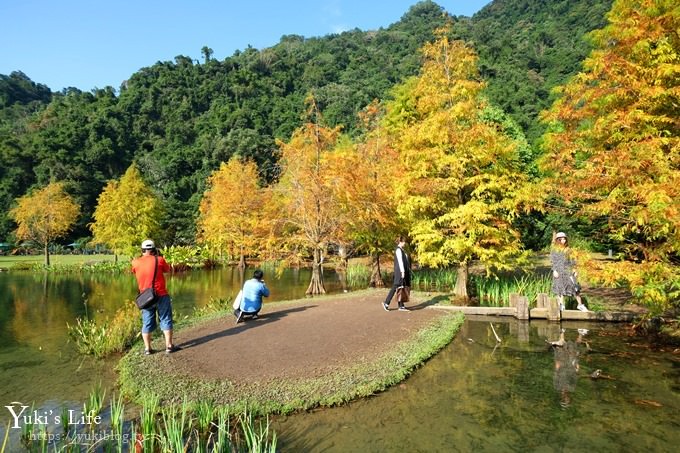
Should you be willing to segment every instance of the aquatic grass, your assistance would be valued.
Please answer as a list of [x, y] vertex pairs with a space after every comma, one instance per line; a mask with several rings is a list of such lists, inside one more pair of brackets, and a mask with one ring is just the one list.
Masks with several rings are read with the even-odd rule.
[[97, 358], [102, 358], [112, 353], [123, 352], [135, 343], [140, 337], [137, 307], [131, 302], [127, 302], [122, 308], [118, 309], [112, 318], [101, 321], [77, 318], [75, 326], [67, 323], [68, 335], [75, 344], [80, 353], [93, 355]]
[[[345, 272], [347, 286], [353, 289], [368, 288], [371, 283], [371, 278], [373, 271], [372, 265], [370, 265], [359, 263], [349, 263]], [[383, 281], [387, 280], [388, 275], [387, 271], [382, 270], [381, 274]]]
[[82, 272], [103, 273], [124, 273], [129, 271], [130, 267], [130, 262], [99, 261], [89, 262], [73, 264], [51, 264], [48, 266], [41, 263], [31, 263], [25, 266], [17, 265], [13, 266], [11, 270], [27, 270], [54, 273], [78, 273]]
[[[26, 449], [30, 449], [33, 443], [34, 421], [33, 417], [31, 417], [25, 421], [21, 428], [21, 433], [20, 438], [22, 443]], [[31, 413], [35, 411], [34, 404], [31, 407]]]
[[[161, 406], [157, 396], [149, 395], [141, 401], [139, 416], [131, 421], [124, 431], [124, 400], [120, 394], [110, 398], [111, 428], [108, 432], [103, 425], [94, 442], [90, 438], [71, 435], [60, 436], [55, 439], [49, 435], [47, 424], [40, 424], [39, 431], [35, 436], [35, 424], [25, 423], [22, 427], [22, 441], [26, 450], [34, 452], [114, 452], [137, 451], [160, 452], [275, 452], [277, 447], [277, 434], [272, 428], [268, 417], [264, 419], [256, 418], [254, 411], [233, 412], [231, 406], [217, 406], [211, 401], [205, 401], [195, 404], [188, 403], [185, 397], [180, 404]], [[91, 390], [89, 400], [83, 405], [86, 414], [100, 414], [105, 393], [99, 384]], [[8, 448], [10, 427], [8, 423], [0, 449], [0, 453], [4, 453]], [[231, 432], [232, 419], [236, 420], [235, 431]]]
[[230, 410], [229, 406], [220, 406], [217, 410], [217, 424], [212, 423], [216, 428], [216, 436], [214, 444], [214, 450], [219, 452], [230, 451], [230, 438], [229, 434], [230, 430], [230, 417], [229, 419]]
[[276, 453], [277, 438], [275, 432], [271, 432], [271, 440], [270, 437], [270, 424], [268, 415], [264, 425], [260, 420], [256, 427], [252, 413], [245, 409], [239, 417], [239, 422], [244, 439], [247, 452]]
[[77, 318], [75, 326], [67, 323], [67, 329], [69, 336], [75, 343], [80, 353], [93, 355], [98, 358], [105, 356], [105, 345], [107, 342], [107, 326], [99, 323], [93, 320]]
[[[61, 410], [61, 419], [62, 421], [67, 420], [69, 419], [69, 411], [68, 407], [62, 405]], [[70, 426], [68, 423], [64, 423], [62, 422], [62, 426], [63, 432], [66, 436], [68, 434]]]
[[106, 389], [103, 388], [100, 380], [89, 393], [88, 400], [84, 403], [83, 408], [83, 413], [92, 417], [100, 414], [103, 408], [104, 399], [106, 394]]
[[157, 429], [157, 423], [156, 416], [159, 410], [159, 399], [154, 393], [145, 397], [143, 401], [140, 416], [140, 424], [143, 447], [144, 451], [153, 451], [155, 443], [155, 440], [158, 434]]
[[47, 431], [47, 425], [45, 424], [40, 424], [39, 430], [39, 434], [38, 434], [40, 441], [40, 452], [44, 453], [48, 452], [49, 444], [49, 439]]
[[[161, 447], [162, 450], [180, 452], [187, 450], [184, 437], [186, 427], [191, 424], [191, 420], [187, 418], [187, 405], [186, 400], [179, 406], [179, 415], [173, 407], [164, 408], [162, 412], [163, 428], [159, 436]], [[187, 443], [190, 441], [191, 436], [190, 434]]]
[[226, 312], [230, 311], [234, 308], [232, 308], [233, 299], [229, 298], [219, 298], [211, 297], [206, 305], [200, 307], [195, 307], [193, 313], [193, 317], [199, 317], [204, 316], [210, 314]]
[[549, 275], [535, 275], [530, 274], [519, 277], [514, 276], [490, 277], [475, 275], [471, 276], [471, 282], [474, 290], [474, 294], [478, 299], [480, 306], [504, 307], [509, 305], [509, 299], [511, 294], [516, 294], [527, 297], [529, 301], [530, 307], [535, 306], [538, 294], [543, 293], [549, 294], [551, 290], [552, 280]]
[[113, 430], [117, 431], [121, 430], [124, 422], [124, 410], [125, 406], [124, 404], [122, 395], [118, 393], [118, 396], [113, 396], [110, 400], [111, 425]]
[[413, 288], [415, 288], [426, 291], [445, 291], [453, 289], [455, 286], [457, 278], [457, 270], [452, 268], [438, 269], [420, 269], [414, 272], [411, 277], [411, 284]]
[[4, 453], [6, 450], [6, 448], [9, 436], [10, 428], [10, 423], [9, 421], [5, 430], [5, 433], [3, 441], [2, 446], [0, 449], [0, 453]]
[[199, 436], [206, 436], [209, 434], [211, 426], [215, 416], [215, 407], [212, 401], [202, 401], [196, 402], [193, 408], [193, 411], [196, 417], [196, 422]]
[[346, 277], [347, 285], [352, 288], [364, 288], [369, 286], [372, 273], [372, 271], [370, 267], [364, 264], [355, 263], [351, 263], [347, 266], [346, 273]]
[[[123, 439], [124, 413], [124, 404], [122, 396], [120, 394], [116, 397], [112, 397], [110, 400], [111, 431], [115, 438], [120, 439]], [[123, 444], [122, 440], [117, 441], [119, 442], [114, 442], [113, 445], [118, 453], [123, 453]]]

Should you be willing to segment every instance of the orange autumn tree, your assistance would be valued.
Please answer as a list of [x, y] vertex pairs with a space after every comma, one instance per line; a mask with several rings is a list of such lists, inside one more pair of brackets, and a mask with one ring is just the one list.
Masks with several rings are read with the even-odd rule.
[[356, 145], [340, 147], [332, 156], [333, 174], [332, 182], [343, 216], [343, 229], [344, 237], [351, 242], [356, 250], [369, 254], [372, 261], [372, 270], [369, 285], [375, 287], [384, 287], [384, 282], [381, 275], [380, 260], [381, 254], [388, 253], [394, 248], [395, 238], [400, 232], [396, 209], [397, 203], [393, 186], [399, 175], [398, 155], [390, 145], [386, 132], [381, 123], [383, 112], [380, 104], [375, 100], [360, 113], [360, 118], [366, 131], [360, 142]]
[[522, 211], [538, 202], [538, 191], [532, 190], [519, 155], [520, 141], [505, 134], [502, 125], [491, 119], [490, 108], [482, 95], [483, 86], [476, 68], [477, 57], [471, 48], [461, 41], [451, 41], [445, 36], [446, 30], [440, 30], [436, 41], [423, 46], [424, 62], [419, 76], [398, 87], [394, 101], [389, 104], [387, 122], [394, 135], [394, 143], [400, 154], [398, 162], [402, 175], [398, 180], [399, 213], [407, 224], [419, 264], [434, 267], [458, 266], [458, 277], [454, 291], [457, 296], [467, 297], [468, 267], [476, 259], [489, 271], [515, 268], [525, 255], [519, 233], [512, 223]]
[[341, 227], [340, 209], [331, 186], [332, 173], [328, 155], [335, 149], [340, 129], [323, 127], [320, 113], [314, 99], [310, 96], [306, 101], [308, 108], [307, 113], [309, 120], [294, 132], [291, 138], [287, 143], [279, 141], [281, 176], [274, 190], [276, 195], [276, 204], [281, 208], [280, 221], [280, 228], [286, 248], [292, 252], [288, 259], [293, 258], [292, 254], [312, 253], [312, 275], [306, 295], [325, 294], [323, 279], [323, 262], [328, 244], [336, 238]]
[[49, 183], [45, 188], [36, 190], [17, 199], [17, 205], [9, 213], [18, 225], [16, 232], [16, 237], [21, 240], [32, 241], [44, 250], [45, 265], [50, 266], [49, 245], [67, 233], [76, 221], [79, 214], [80, 208], [69, 194], [64, 189], [64, 183]]
[[246, 268], [246, 256], [257, 254], [261, 249], [261, 240], [266, 233], [263, 221], [262, 208], [264, 201], [263, 191], [258, 184], [258, 168], [254, 162], [242, 160], [238, 157], [233, 157], [226, 163], [221, 163], [220, 167], [208, 179], [208, 187], [199, 205], [198, 232], [199, 241], [222, 253], [232, 246], [238, 253], [240, 268]]
[[548, 173], [553, 192], [583, 217], [603, 224], [602, 239], [614, 244], [621, 258], [614, 263], [591, 262], [589, 268], [593, 278], [605, 284], [629, 286], [635, 296], [657, 313], [679, 300], [680, 293], [680, 144], [680, 10], [676, 0], [628, 0], [614, 2], [605, 28], [591, 33], [594, 49], [584, 63], [582, 71], [558, 91], [560, 97], [543, 117], [552, 127], [545, 136], [543, 167]]

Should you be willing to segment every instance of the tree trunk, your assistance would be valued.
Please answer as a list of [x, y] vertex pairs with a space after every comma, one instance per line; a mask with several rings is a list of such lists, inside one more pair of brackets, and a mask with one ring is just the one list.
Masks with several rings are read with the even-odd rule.
[[310, 284], [306, 292], [306, 295], [310, 295], [325, 294], [326, 292], [323, 283], [322, 266], [321, 255], [321, 251], [318, 248], [314, 250], [314, 256], [312, 268], [312, 274]]
[[372, 266], [372, 272], [369, 284], [370, 288], [371, 287], [381, 288], [385, 286], [384, 280], [383, 280], [380, 267], [380, 263], [379, 259], [381, 254], [377, 253], [373, 255]]
[[468, 266], [467, 262], [462, 262], [459, 266], [457, 270], [457, 277], [456, 284], [454, 290], [454, 295], [463, 298], [468, 299], [467, 285], [468, 279]]
[[118, 255], [116, 254], [114, 254], [114, 263], [118, 264], [116, 263], [118, 263]]
[[245, 255], [242, 247], [241, 246], [240, 257], [240, 258], [238, 266], [240, 269], [244, 269], [247, 267], [246, 262]]
[[46, 266], [50, 266], [50, 256], [48, 246], [48, 244], [47, 243], [44, 247], [45, 263]]
[[242, 288], [244, 284], [245, 280], [245, 268], [237, 267], [238, 273], [239, 273], [239, 277], [240, 287]]

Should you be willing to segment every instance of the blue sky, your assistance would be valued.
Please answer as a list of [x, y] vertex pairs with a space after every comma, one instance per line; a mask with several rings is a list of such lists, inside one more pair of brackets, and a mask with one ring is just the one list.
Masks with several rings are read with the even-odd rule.
[[[292, 34], [314, 37], [356, 28], [368, 30], [386, 27], [400, 19], [417, 0], [200, 0], [0, 0], [0, 15], [3, 19], [0, 31], [0, 73], [6, 75], [18, 69], [36, 82], [45, 84], [55, 92], [71, 85], [85, 91], [110, 85], [118, 89], [121, 83], [140, 68], [183, 55], [202, 61], [201, 48], [206, 45], [214, 50], [213, 57], [221, 60], [250, 45], [258, 49], [275, 45], [283, 35]], [[471, 16], [492, 0], [438, 0], [438, 4], [451, 14]]]

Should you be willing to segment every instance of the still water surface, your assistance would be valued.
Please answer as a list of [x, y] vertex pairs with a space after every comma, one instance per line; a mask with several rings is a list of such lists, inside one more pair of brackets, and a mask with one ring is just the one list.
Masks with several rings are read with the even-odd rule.
[[[680, 359], [670, 351], [650, 351], [643, 340], [626, 337], [622, 325], [563, 323], [567, 345], [555, 353], [546, 342], [559, 339], [559, 324], [504, 322], [494, 319], [494, 325], [503, 342], [497, 345], [488, 321], [467, 321], [455, 341], [398, 386], [376, 396], [338, 408], [317, 410], [297, 415], [273, 417], [282, 451], [599, 451], [675, 451], [680, 442]], [[16, 401], [35, 405], [36, 409], [59, 411], [61, 407], [80, 408], [93, 387], [101, 381], [110, 394], [115, 387], [115, 358], [100, 361], [80, 356], [68, 340], [66, 325], [83, 316], [97, 318], [108, 316], [137, 293], [131, 275], [87, 274], [61, 275], [14, 272], [0, 274], [0, 407]], [[242, 277], [234, 268], [178, 274], [167, 279], [177, 318], [207, 303], [211, 297], [232, 297], [241, 285]], [[273, 301], [302, 297], [310, 279], [309, 270], [288, 270], [277, 280], [271, 271], [265, 274]], [[329, 292], [342, 291], [336, 276], [329, 272], [325, 277]], [[592, 379], [589, 375], [599, 369], [606, 378]], [[4, 414], [0, 419], [5, 425], [10, 414]], [[589, 329], [579, 337], [578, 329]]]
[[[610, 452], [675, 452], [680, 442], [680, 360], [670, 352], [649, 351], [644, 341], [621, 336], [623, 326], [589, 323], [563, 324], [568, 345], [555, 353], [545, 340], [559, 340], [559, 326], [541, 322], [493, 322], [502, 342], [498, 347], [488, 322], [468, 320], [452, 343], [400, 385], [373, 397], [336, 408], [317, 410], [302, 414], [275, 417], [273, 425], [284, 451], [327, 452], [481, 452], [567, 451]], [[599, 369], [609, 378], [592, 379], [589, 375]], [[588, 328], [588, 333], [579, 338], [578, 328]]]

